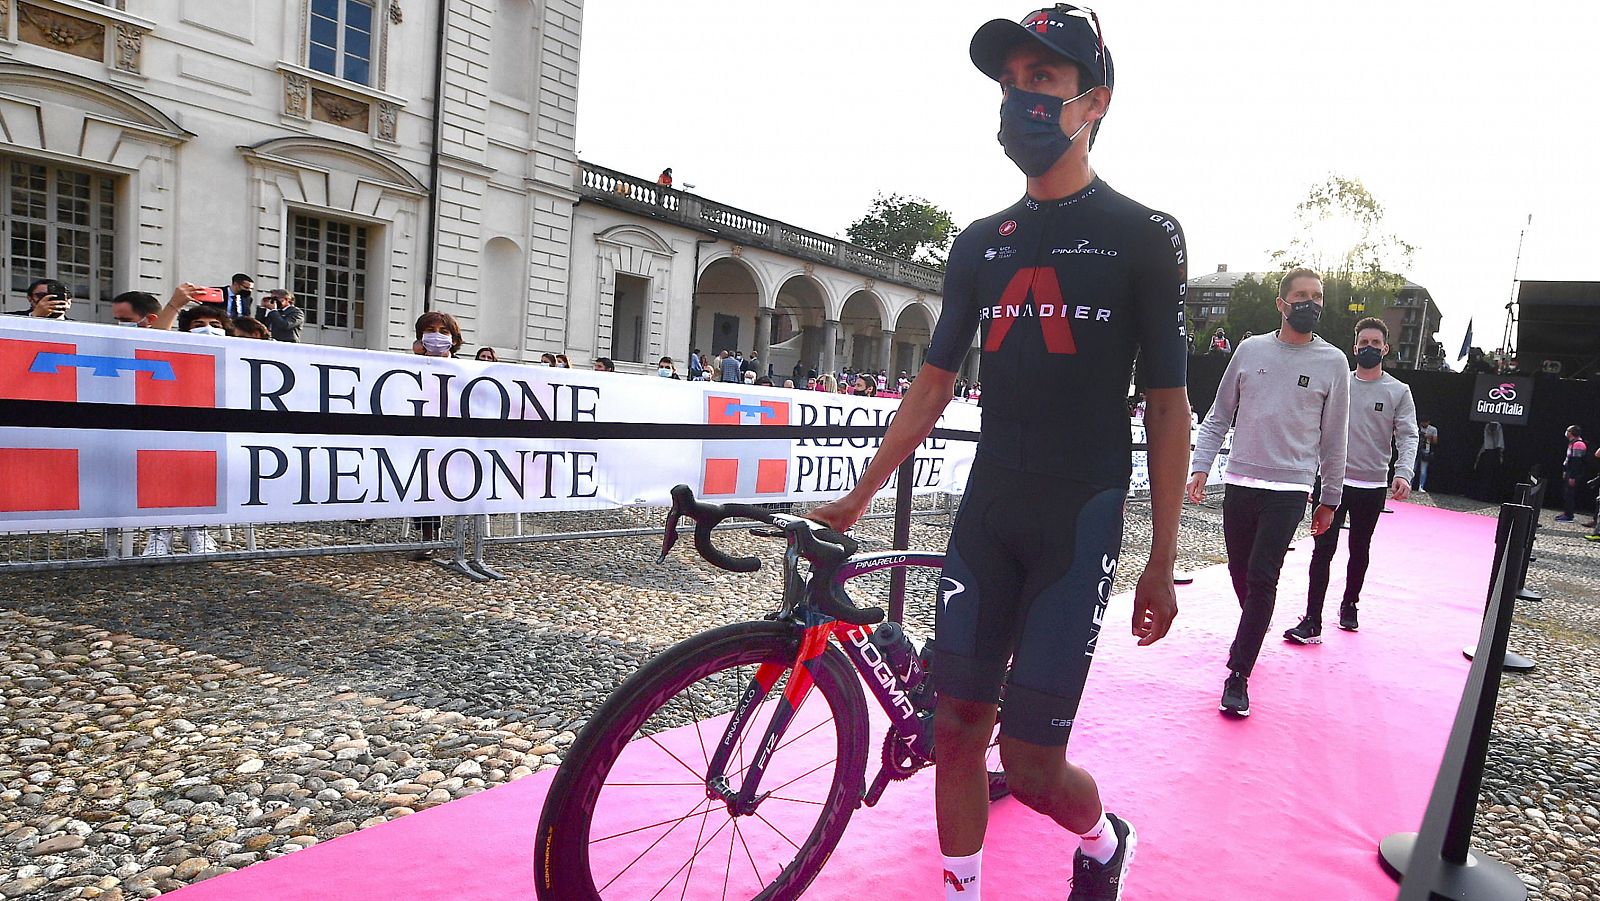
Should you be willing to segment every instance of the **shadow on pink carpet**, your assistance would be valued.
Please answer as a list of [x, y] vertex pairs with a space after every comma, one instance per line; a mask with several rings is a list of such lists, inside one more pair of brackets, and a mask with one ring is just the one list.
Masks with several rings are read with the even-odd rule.
[[[1208, 567], [1178, 591], [1180, 614], [1170, 637], [1142, 650], [1127, 637], [1128, 594], [1115, 598], [1073, 736], [1070, 756], [1096, 775], [1108, 808], [1133, 821], [1141, 839], [1125, 898], [1215, 901], [1394, 898], [1396, 887], [1377, 864], [1376, 847], [1385, 834], [1418, 828], [1469, 664], [1459, 650], [1475, 640], [1483, 609], [1495, 526], [1491, 518], [1394, 503], [1377, 530], [1357, 634], [1326, 629], [1324, 646], [1289, 646], [1279, 635], [1303, 613], [1311, 541], [1302, 538], [1286, 560], [1275, 620], [1251, 683], [1252, 717], [1241, 721], [1221, 718], [1216, 708], [1238, 610], [1224, 566]], [[546, 772], [174, 892], [178, 901], [269, 898], [277, 901], [398, 898], [449, 901], [532, 898], [533, 832], [552, 773]], [[922, 901], [942, 897], [930, 770], [890, 787], [878, 808], [860, 810], [808, 897]], [[1062, 830], [1010, 798], [993, 806], [985, 854], [984, 891], [993, 900], [1066, 898], [1073, 844]], [[1336, 609], [1346, 558], [1340, 550], [1329, 594]], [[875, 774], [878, 742], [873, 741], [867, 776]]]

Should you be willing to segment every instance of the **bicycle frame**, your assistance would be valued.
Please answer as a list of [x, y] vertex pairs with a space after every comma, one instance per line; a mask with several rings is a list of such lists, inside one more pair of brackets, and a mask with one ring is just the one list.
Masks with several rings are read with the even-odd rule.
[[[777, 618], [791, 620], [804, 629], [795, 661], [789, 666], [764, 662], [744, 690], [709, 763], [706, 786], [710, 796], [720, 798], [735, 815], [751, 815], [766, 796], [756, 796], [768, 763], [814, 683], [813, 671], [831, 639], [836, 640], [898, 732], [907, 737], [910, 750], [925, 759], [932, 755], [931, 727], [908, 692], [904, 681], [869, 639], [875, 627], [846, 624], [816, 611], [807, 601], [810, 591], [830, 591], [859, 576], [889, 568], [914, 566], [943, 568], [943, 553], [890, 551], [858, 555], [843, 563], [826, 583], [798, 573], [798, 555], [792, 546], [785, 554], [785, 597]], [[754, 713], [786, 670], [792, 674], [737, 794], [727, 782], [726, 768], [736, 745]]]

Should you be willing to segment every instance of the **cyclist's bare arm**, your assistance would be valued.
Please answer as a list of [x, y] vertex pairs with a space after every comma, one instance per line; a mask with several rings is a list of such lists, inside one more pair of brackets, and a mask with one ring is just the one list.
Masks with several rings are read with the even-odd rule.
[[904, 397], [880, 447], [855, 487], [841, 499], [814, 508], [807, 515], [840, 531], [850, 528], [865, 512], [873, 496], [887, 481], [897, 468], [930, 434], [952, 397], [957, 373], [925, 363]]
[[1141, 645], [1152, 644], [1165, 636], [1177, 612], [1173, 575], [1177, 546], [1177, 538], [1189, 452], [1189, 406], [1186, 387], [1148, 390], [1145, 418], [1153, 527], [1150, 557], [1135, 590], [1132, 630]]

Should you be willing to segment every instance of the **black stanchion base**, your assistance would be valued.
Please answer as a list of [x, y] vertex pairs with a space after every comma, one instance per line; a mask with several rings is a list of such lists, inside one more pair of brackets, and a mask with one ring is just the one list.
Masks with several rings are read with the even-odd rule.
[[[1503, 662], [1503, 670], [1511, 672], [1528, 672], [1536, 668], [1536, 663], [1531, 659], [1511, 651], [1507, 649]], [[1475, 658], [1476, 646], [1468, 646], [1463, 649], [1464, 656], [1470, 660]]]
[[1185, 572], [1175, 573], [1173, 581], [1175, 585], [1190, 585], [1196, 580], [1192, 574]]
[[[1469, 851], [1467, 865], [1457, 865], [1446, 862], [1442, 864], [1438, 881], [1430, 886], [1432, 897], [1460, 901], [1527, 901], [1528, 889], [1512, 870], [1492, 858]], [[1417, 833], [1396, 833], [1383, 838], [1379, 850], [1380, 862], [1387, 873], [1398, 881], [1403, 877], [1410, 862]]]

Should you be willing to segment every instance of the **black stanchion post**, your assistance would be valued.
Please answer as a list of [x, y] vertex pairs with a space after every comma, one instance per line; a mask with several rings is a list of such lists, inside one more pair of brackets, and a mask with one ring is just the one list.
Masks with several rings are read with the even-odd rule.
[[[909, 545], [913, 504], [912, 489], [915, 477], [915, 453], [904, 460], [897, 471], [895, 512], [893, 530], [893, 550], [909, 550]], [[889, 619], [898, 622], [903, 622], [906, 590], [906, 567], [896, 567], [891, 570], [890, 605]]]
[[[1522, 543], [1511, 547], [1510, 559], [1513, 570], [1509, 580], [1516, 586], [1515, 593], [1518, 600], [1543, 600], [1537, 593], [1530, 596], [1524, 586], [1530, 563], [1542, 500], [1543, 482], [1532, 485], [1518, 483], [1514, 492], [1513, 504], [1530, 507], [1532, 511], [1526, 540]], [[1537, 665], [1535, 661], [1508, 648], [1505, 652], [1502, 662], [1503, 669], [1519, 673], [1532, 671]], [[1473, 660], [1478, 647], [1474, 645], [1463, 649], [1463, 655]]]
[[1490, 652], [1474, 661], [1458, 709], [1440, 769], [1419, 832], [1391, 834], [1380, 843], [1380, 859], [1386, 871], [1402, 881], [1398, 901], [1433, 901], [1436, 897], [1453, 901], [1526, 901], [1528, 890], [1514, 872], [1496, 861], [1472, 850], [1471, 838], [1502, 668], [1490, 663], [1504, 656], [1515, 604], [1517, 559], [1524, 549], [1533, 511], [1525, 505], [1503, 504], [1497, 536], [1494, 576], [1478, 644]]

